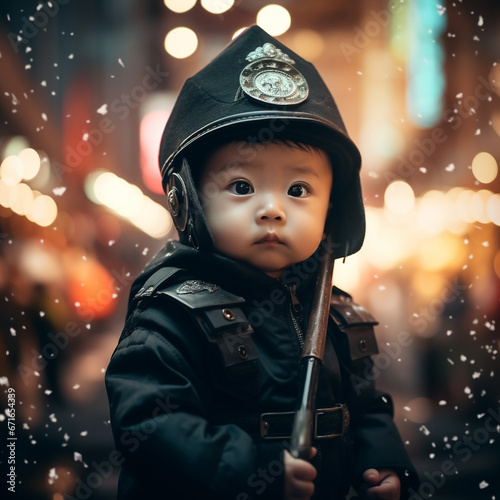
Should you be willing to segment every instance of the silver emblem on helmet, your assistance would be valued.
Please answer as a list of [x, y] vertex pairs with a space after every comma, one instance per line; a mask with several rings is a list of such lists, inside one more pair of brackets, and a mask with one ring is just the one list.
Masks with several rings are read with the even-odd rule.
[[308, 96], [309, 90], [307, 82], [303, 75], [293, 66], [295, 62], [287, 55], [270, 43], [266, 43], [262, 46], [249, 53], [246, 59], [251, 62], [243, 70], [240, 75], [240, 86], [245, 93], [252, 98], [269, 104], [282, 105], [292, 105], [302, 103]]

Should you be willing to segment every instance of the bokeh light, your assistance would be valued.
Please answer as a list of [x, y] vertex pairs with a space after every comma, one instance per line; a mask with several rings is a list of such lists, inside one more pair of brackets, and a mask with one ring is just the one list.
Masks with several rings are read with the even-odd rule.
[[151, 237], [160, 239], [166, 236], [172, 228], [172, 220], [167, 210], [162, 206], [152, 200], [143, 193], [139, 187], [129, 183], [115, 174], [107, 171], [99, 171], [89, 174], [85, 182], [85, 191], [90, 200], [105, 206], [133, 224]]
[[500, 194], [493, 194], [487, 202], [486, 210], [489, 220], [496, 225], [500, 227]]
[[196, 4], [196, 0], [164, 0], [164, 3], [167, 8], [173, 12], [178, 13], [184, 13], [190, 10]]
[[260, 10], [257, 15], [257, 25], [259, 26], [272, 36], [278, 36], [286, 32], [290, 28], [291, 22], [291, 17], [287, 9], [277, 4], [269, 4]]
[[170, 114], [167, 110], [153, 110], [146, 113], [142, 118], [140, 124], [140, 162], [142, 178], [146, 187], [150, 190], [159, 194], [163, 193], [160, 171], [158, 167], [158, 161], [159, 147], [164, 126]]
[[67, 289], [71, 304], [75, 307], [76, 312], [81, 316], [87, 320], [91, 320], [106, 317], [113, 311], [116, 305], [116, 291], [114, 287], [114, 281], [109, 271], [91, 256], [81, 257], [83, 256], [74, 250], [66, 255], [66, 264], [69, 270], [68, 283]]
[[208, 12], [214, 14], [221, 14], [228, 11], [234, 4], [234, 0], [201, 0], [201, 4], [204, 9]]
[[473, 223], [475, 220], [472, 214], [471, 209], [471, 200], [475, 193], [471, 190], [464, 190], [457, 196], [454, 208], [455, 212], [460, 219], [467, 223]]
[[23, 172], [22, 176], [24, 180], [32, 180], [38, 173], [40, 169], [41, 164], [41, 160], [39, 154], [34, 149], [30, 148], [25, 148], [17, 155], [21, 160], [23, 164]]
[[486, 152], [479, 152], [474, 158], [472, 162], [472, 172], [475, 178], [480, 182], [484, 184], [488, 184], [495, 180], [497, 176], [498, 172], [498, 166], [496, 161], [494, 157], [490, 154]]
[[29, 147], [29, 143], [27, 139], [23, 136], [12, 136], [7, 139], [3, 145], [2, 150], [2, 157], [4, 158], [8, 156], [14, 155], [18, 155], [22, 150]]
[[198, 46], [198, 39], [196, 33], [188, 27], [178, 27], [173, 29], [166, 35], [164, 45], [166, 52], [173, 57], [179, 59], [183, 59], [192, 55], [196, 50]]
[[0, 166], [0, 177], [5, 184], [12, 186], [19, 183], [22, 180], [24, 167], [22, 160], [18, 156], [10, 155], [4, 159]]
[[466, 232], [468, 228], [468, 224], [459, 216], [457, 208], [457, 201], [459, 197], [466, 189], [459, 187], [454, 187], [445, 194], [446, 198], [447, 216], [446, 225], [446, 229], [454, 234], [462, 235]]
[[487, 211], [487, 204], [493, 193], [488, 190], [481, 190], [475, 193], [474, 193], [470, 200], [471, 213], [475, 220], [483, 224], [490, 222]]
[[19, 183], [21, 184], [16, 185], [11, 188], [10, 199], [10, 206], [11, 210], [19, 215], [26, 215], [31, 213], [34, 199], [33, 191], [31, 189], [27, 184]]
[[409, 184], [403, 181], [394, 181], [385, 189], [384, 199], [386, 208], [395, 214], [402, 215], [409, 213], [414, 207], [415, 197], [413, 190]]
[[25, 215], [28, 219], [37, 224], [44, 227], [51, 225], [55, 221], [58, 212], [56, 203], [52, 198], [46, 195], [39, 195], [33, 199], [33, 203], [31, 205], [31, 211]]
[[419, 201], [418, 206], [418, 219], [419, 227], [424, 233], [433, 234], [438, 234], [446, 229], [450, 221], [454, 216], [453, 209], [453, 205], [451, 201], [443, 192], [436, 190], [430, 190], [423, 195]]

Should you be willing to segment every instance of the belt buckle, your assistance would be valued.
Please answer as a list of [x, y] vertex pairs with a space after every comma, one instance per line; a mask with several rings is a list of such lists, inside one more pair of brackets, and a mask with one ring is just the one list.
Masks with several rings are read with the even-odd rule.
[[[273, 416], [285, 417], [290, 416], [294, 416], [296, 412], [269, 412], [265, 413], [262, 413], [260, 417], [260, 432], [261, 438], [266, 439], [286, 439], [290, 438], [290, 434], [276, 435], [269, 435], [270, 419], [271, 421]], [[271, 419], [268, 418], [271, 417]]]
[[[315, 413], [315, 420], [314, 439], [323, 439], [339, 437], [343, 437], [348, 428], [350, 420], [350, 414], [348, 408], [344, 405], [340, 404], [333, 408], [317, 409]], [[318, 419], [319, 415], [324, 414], [337, 412], [338, 411], [342, 411], [342, 428], [341, 433], [334, 433], [318, 435]]]

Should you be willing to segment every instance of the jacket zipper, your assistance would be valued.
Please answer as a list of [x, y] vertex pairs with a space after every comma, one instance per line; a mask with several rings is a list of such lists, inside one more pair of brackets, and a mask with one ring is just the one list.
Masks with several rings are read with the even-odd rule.
[[296, 287], [295, 285], [284, 284], [289, 293], [290, 299], [290, 308], [289, 308], [292, 321], [301, 350], [304, 345], [304, 335], [298, 318], [301, 318], [302, 308], [295, 295]]

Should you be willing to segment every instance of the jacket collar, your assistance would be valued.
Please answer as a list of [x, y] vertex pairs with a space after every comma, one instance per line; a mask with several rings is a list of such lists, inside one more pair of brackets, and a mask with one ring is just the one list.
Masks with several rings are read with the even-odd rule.
[[256, 268], [243, 262], [235, 260], [214, 252], [202, 252], [173, 239], [161, 250], [157, 254], [134, 283], [132, 293], [138, 290], [152, 274], [162, 267], [177, 267], [185, 269], [187, 273], [198, 279], [214, 283], [236, 294], [246, 296], [261, 295], [274, 289], [284, 287], [293, 287], [297, 292], [315, 283], [316, 269], [313, 264], [307, 265], [307, 261], [298, 264], [288, 269], [280, 279], [273, 278]]

